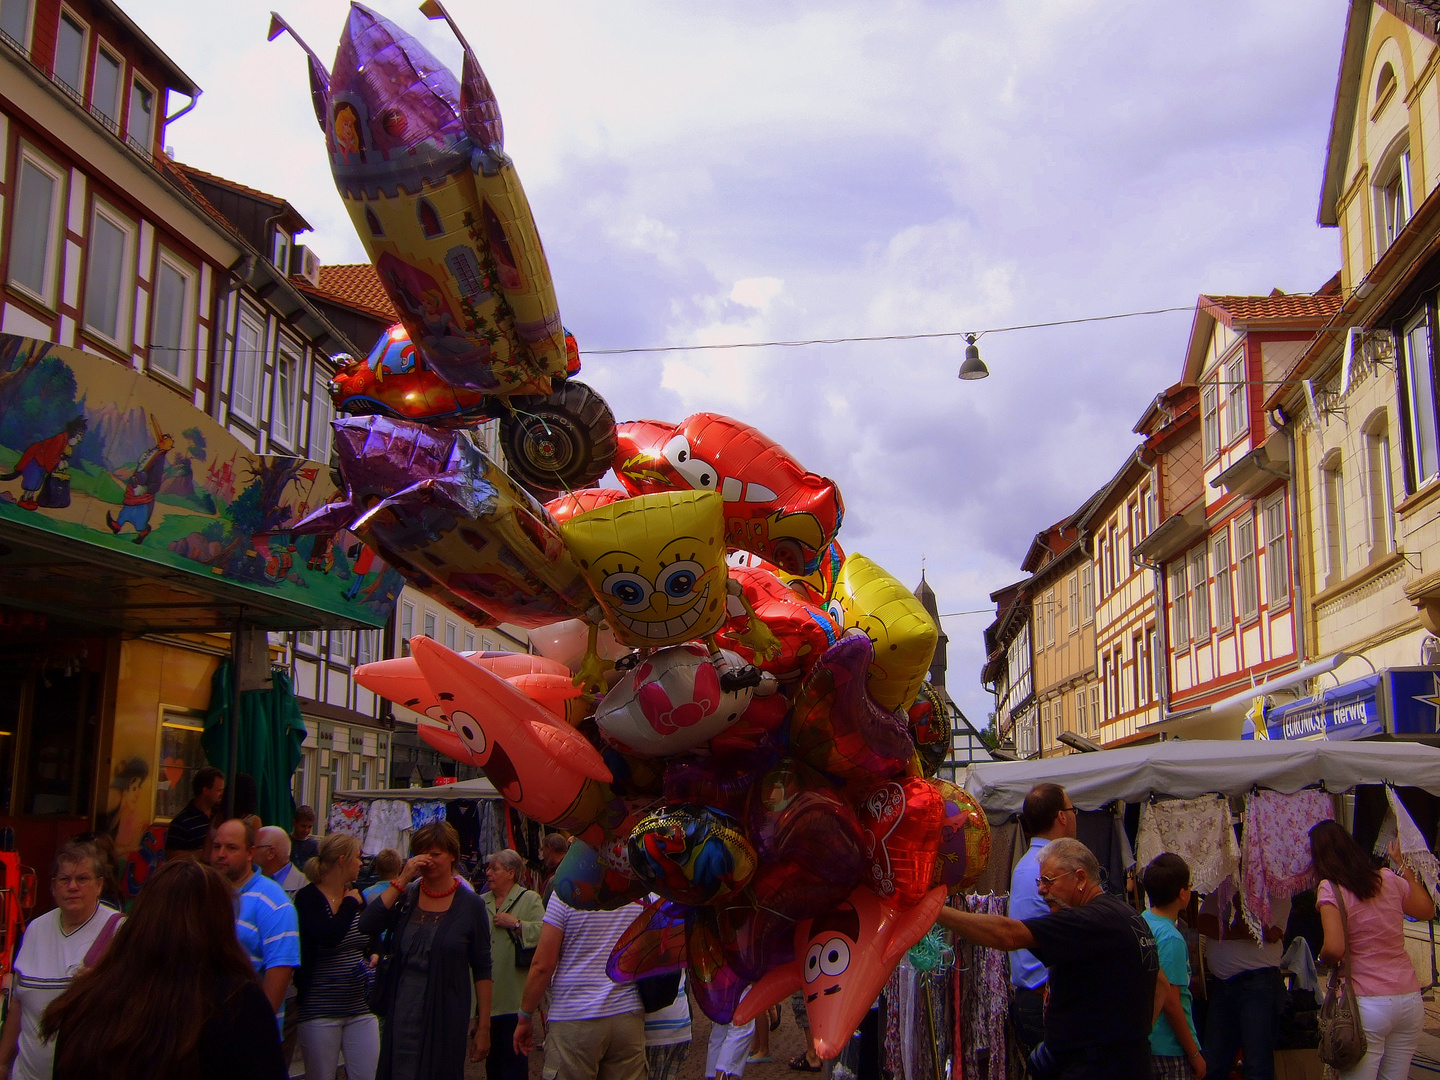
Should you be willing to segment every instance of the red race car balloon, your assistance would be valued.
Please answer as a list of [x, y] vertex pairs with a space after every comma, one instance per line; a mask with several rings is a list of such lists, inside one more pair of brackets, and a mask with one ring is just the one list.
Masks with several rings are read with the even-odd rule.
[[727, 545], [758, 554], [788, 573], [807, 574], [818, 570], [822, 555], [842, 524], [843, 504], [838, 487], [829, 479], [807, 471], [779, 445], [750, 426], [717, 414], [699, 413], [674, 426], [649, 420], [616, 425], [618, 447], [613, 467], [622, 485], [633, 495], [678, 490], [719, 491], [724, 501]]

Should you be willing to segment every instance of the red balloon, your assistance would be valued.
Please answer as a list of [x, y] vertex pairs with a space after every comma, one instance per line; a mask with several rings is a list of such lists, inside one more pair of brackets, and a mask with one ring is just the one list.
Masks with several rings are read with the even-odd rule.
[[670, 491], [706, 490], [719, 492], [724, 500], [727, 545], [758, 554], [788, 573], [806, 574], [816, 571], [843, 518], [843, 502], [835, 482], [803, 469], [782, 447], [749, 425], [713, 413], [698, 413], [675, 426], [649, 421], [622, 423], [616, 427], [618, 446], [613, 468], [622, 485], [632, 495]]
[[945, 799], [930, 782], [922, 778], [912, 777], [887, 782], [869, 792], [855, 807], [870, 862], [870, 887], [882, 898], [895, 898], [903, 905], [915, 904], [931, 889], [945, 809]]
[[626, 491], [606, 488], [588, 488], [567, 493], [544, 504], [546, 509], [557, 524], [562, 524], [577, 515], [630, 497]]
[[[746, 600], [754, 607], [757, 616], [780, 641], [782, 650], [779, 656], [759, 663], [761, 669], [776, 675], [783, 683], [804, 677], [830, 647], [838, 642], [841, 631], [825, 608], [806, 603], [787, 585], [768, 569], [761, 567], [731, 565], [729, 576], [740, 583]], [[755, 662], [754, 651], [739, 642], [736, 636], [746, 632], [749, 617], [736, 597], [729, 600], [729, 618], [718, 636], [723, 647], [731, 649], [748, 661]]]

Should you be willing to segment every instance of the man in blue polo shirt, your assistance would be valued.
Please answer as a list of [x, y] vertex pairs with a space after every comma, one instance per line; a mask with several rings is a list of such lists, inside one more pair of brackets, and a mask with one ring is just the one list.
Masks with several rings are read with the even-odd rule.
[[280, 885], [254, 867], [255, 831], [243, 820], [231, 818], [217, 828], [212, 846], [211, 864], [229, 880], [237, 893], [236, 934], [260, 977], [264, 990], [282, 1025], [286, 994], [294, 968], [301, 963], [297, 913]]
[[[1064, 789], [1055, 783], [1041, 783], [1032, 788], [1024, 800], [1020, 821], [1026, 835], [1030, 837], [1028, 849], [1013, 867], [1008, 914], [1011, 919], [1020, 920], [1042, 917], [1050, 913], [1050, 909], [1039, 893], [1038, 880], [1040, 873], [1039, 852], [1053, 839], [1074, 838], [1076, 831], [1076, 810]], [[1044, 1000], [1048, 970], [1029, 950], [1019, 949], [1010, 953], [1011, 980], [1013, 988], [1012, 1019], [1016, 1032], [1027, 1053], [1044, 1039]]]

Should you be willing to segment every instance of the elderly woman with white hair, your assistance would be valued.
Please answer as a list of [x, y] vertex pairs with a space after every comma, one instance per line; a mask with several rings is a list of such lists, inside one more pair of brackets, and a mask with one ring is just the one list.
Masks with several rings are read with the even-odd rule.
[[524, 861], [516, 851], [507, 849], [490, 856], [485, 867], [489, 890], [483, 897], [495, 931], [491, 938], [493, 987], [491, 1014], [491, 1040], [486, 1069], [487, 1080], [526, 1080], [529, 1074], [528, 1056], [516, 1053], [513, 1047], [513, 1036], [529, 964], [528, 954], [539, 942], [544, 909], [539, 895], [518, 882], [525, 869]]

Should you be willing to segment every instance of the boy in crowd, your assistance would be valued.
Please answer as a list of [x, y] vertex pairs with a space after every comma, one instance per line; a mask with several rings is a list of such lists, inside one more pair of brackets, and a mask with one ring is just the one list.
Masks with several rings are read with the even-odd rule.
[[1193, 1023], [1190, 967], [1186, 941], [1176, 926], [1177, 915], [1187, 908], [1191, 898], [1190, 869], [1182, 857], [1168, 852], [1155, 857], [1144, 870], [1142, 881], [1150, 906], [1143, 916], [1156, 941], [1160, 965], [1169, 985], [1150, 1036], [1154, 1080], [1204, 1080], [1206, 1069], [1204, 1057], [1199, 1047]]

